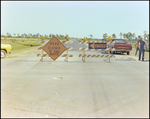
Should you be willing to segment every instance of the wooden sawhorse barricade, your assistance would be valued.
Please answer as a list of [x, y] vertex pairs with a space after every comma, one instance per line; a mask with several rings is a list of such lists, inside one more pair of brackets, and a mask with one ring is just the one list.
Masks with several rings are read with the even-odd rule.
[[[85, 47], [86, 44], [93, 43], [106, 43], [106, 45], [115, 43], [111, 41], [79, 41], [79, 44], [84, 44], [84, 47], [78, 49], [81, 50], [79, 51], [83, 50], [83, 54], [79, 54], [79, 57], [82, 57], [82, 61], [85, 62], [85, 58], [107, 58], [103, 61], [109, 60], [110, 63], [110, 58], [115, 58], [115, 56], [111, 54], [110, 55], [110, 51], [114, 51], [116, 49], [114, 48], [98, 49], [89, 49]], [[37, 42], [40, 43], [41, 43], [41, 47], [37, 47], [38, 50], [42, 50], [42, 54], [37, 54], [37, 57], [41, 57], [40, 61], [43, 61], [43, 57], [51, 57], [47, 54], [43, 54], [43, 50], [42, 48], [44, 45], [45, 44], [50, 41], [46, 41], [42, 40]], [[70, 51], [73, 50], [73, 47], [68, 47], [67, 45], [66, 54], [63, 54], [58, 57], [65, 57], [64, 61], [68, 62], [68, 57], [73, 57], [73, 55], [68, 54], [69, 49]], [[104, 52], [108, 52], [108, 54], [85, 54], [85, 51], [95, 51]], [[67, 44], [71, 42], [68, 41], [62, 41], [63, 44]]]

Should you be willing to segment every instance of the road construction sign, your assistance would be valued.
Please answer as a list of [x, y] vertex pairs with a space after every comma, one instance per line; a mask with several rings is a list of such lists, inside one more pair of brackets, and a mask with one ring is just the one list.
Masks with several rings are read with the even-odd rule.
[[89, 43], [89, 49], [106, 49], [106, 43]]
[[55, 61], [66, 49], [66, 47], [54, 36], [45, 46], [44, 45], [42, 49]]

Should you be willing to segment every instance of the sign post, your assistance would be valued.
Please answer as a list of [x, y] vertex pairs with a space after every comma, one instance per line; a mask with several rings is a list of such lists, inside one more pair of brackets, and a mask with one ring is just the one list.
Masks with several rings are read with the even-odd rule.
[[[82, 59], [85, 63], [85, 57], [82, 57]], [[86, 42], [86, 37], [84, 37], [84, 42]], [[85, 49], [83, 52], [84, 56], [85, 54]], [[85, 47], [86, 43], [85, 45], [84, 43], [84, 49]]]
[[[44, 40], [44, 36], [42, 34], [41, 38], [42, 42]], [[43, 61], [43, 57], [41, 57], [40, 61]], [[43, 43], [40, 45], [43, 47]], [[43, 49], [42, 50], [42, 56], [43, 54]]]
[[[108, 40], [109, 41], [111, 41], [111, 37], [109, 35]], [[109, 50], [108, 53], [109, 54], [110, 54]], [[109, 57], [109, 61], [110, 63], [110, 59]], [[108, 59], [107, 57], [106, 61]]]
[[[66, 36], [66, 41], [69, 41], [69, 36]], [[67, 57], [63, 60], [66, 61], [68, 62], [68, 57]], [[66, 52], [68, 56], [68, 44], [67, 47]]]

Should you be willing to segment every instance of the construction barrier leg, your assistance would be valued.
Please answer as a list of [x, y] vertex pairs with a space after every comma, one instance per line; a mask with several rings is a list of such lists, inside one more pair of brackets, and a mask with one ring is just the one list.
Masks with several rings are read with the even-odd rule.
[[[82, 61], [85, 62], [85, 57], [82, 57]], [[83, 52], [84, 56], [85, 54], [85, 50]], [[85, 44], [84, 43], [84, 47], [85, 49]]]
[[103, 61], [109, 60], [110, 63], [110, 58], [108, 58]]
[[40, 61], [43, 62], [43, 57], [41, 57]]
[[[68, 58], [67, 56], [64, 60], [64, 61], [68, 62]], [[66, 50], [67, 54], [68, 56], [68, 50]]]

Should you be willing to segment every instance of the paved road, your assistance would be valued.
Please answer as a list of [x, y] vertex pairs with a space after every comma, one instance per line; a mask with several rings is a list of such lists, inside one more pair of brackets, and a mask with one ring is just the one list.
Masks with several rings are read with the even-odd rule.
[[[64, 58], [60, 57], [55, 61], [49, 58], [44, 58], [43, 62], [40, 61], [40, 58], [33, 54], [29, 56], [15, 58], [5, 59], [1, 59], [1, 117], [149, 117], [149, 60], [143, 62], [137, 60], [137, 57], [124, 55], [120, 55], [116, 54], [116, 57], [111, 59], [110, 63], [102, 58], [87, 58], [85, 63], [77, 56], [84, 51], [69, 51], [69, 53], [75, 55], [72, 59], [70, 57], [68, 62], [64, 62]], [[95, 52], [89, 52], [89, 54], [93, 54]]]

